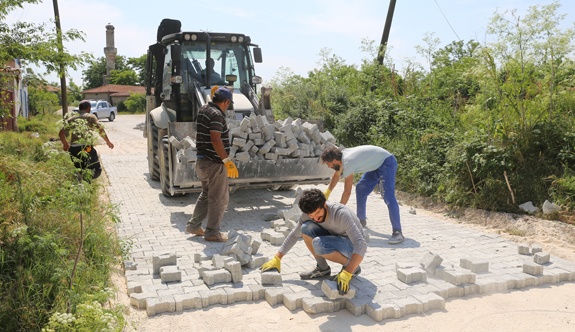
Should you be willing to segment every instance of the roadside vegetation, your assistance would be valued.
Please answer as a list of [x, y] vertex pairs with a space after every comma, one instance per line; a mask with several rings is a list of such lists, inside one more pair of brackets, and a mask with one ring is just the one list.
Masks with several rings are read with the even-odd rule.
[[393, 66], [390, 62], [382, 66], [374, 62], [378, 49], [371, 41], [364, 41], [363, 46], [368, 58], [357, 68], [325, 49], [320, 55], [320, 65], [305, 77], [295, 75], [285, 68], [273, 81], [274, 95], [272, 101], [277, 118], [321, 119], [328, 130], [345, 146], [368, 144], [382, 146], [396, 155], [399, 161], [398, 184], [400, 190], [433, 198], [438, 201], [461, 207], [471, 207], [504, 212], [520, 212], [517, 206], [528, 201], [539, 207], [547, 200], [563, 206], [563, 215], [572, 213], [575, 207], [575, 97], [574, 28], [560, 29], [559, 24], [566, 16], [558, 13], [559, 2], [531, 8], [527, 14], [520, 16], [514, 12], [495, 13], [487, 29], [491, 42], [482, 45], [475, 41], [457, 41], [438, 49], [440, 42], [432, 33], [424, 35], [423, 44], [416, 49], [427, 61], [425, 67], [412, 63], [403, 68], [401, 73], [392, 71]]
[[59, 116], [41, 114], [30, 120], [19, 119], [20, 132], [0, 132], [0, 325], [4, 331], [112, 331], [121, 331], [125, 323], [122, 315], [123, 307], [110, 307], [110, 300], [114, 295], [111, 274], [113, 266], [118, 266], [122, 251], [112, 225], [117, 219], [113, 205], [103, 203], [99, 198], [102, 188], [98, 179], [91, 182], [79, 181], [68, 153], [62, 151], [60, 142], [55, 140], [58, 130], [56, 126]]

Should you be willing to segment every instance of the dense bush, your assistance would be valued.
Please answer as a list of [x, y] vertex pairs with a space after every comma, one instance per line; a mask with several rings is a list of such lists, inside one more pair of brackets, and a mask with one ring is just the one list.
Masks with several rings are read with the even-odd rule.
[[431, 39], [423, 39], [430, 43], [422, 48], [431, 55], [429, 71], [425, 72], [419, 66], [408, 66], [402, 76], [372, 61], [364, 61], [360, 69], [347, 65], [336, 56], [321, 52], [320, 68], [311, 71], [307, 77], [296, 76], [284, 71], [274, 85], [273, 107], [283, 115], [324, 120], [324, 129], [330, 130], [344, 147], [372, 144], [384, 147], [396, 155], [399, 163], [397, 185], [399, 189], [436, 198], [452, 204], [502, 211], [518, 212], [518, 204], [530, 201], [539, 206], [546, 200], [558, 201], [567, 211], [575, 209], [573, 177], [575, 166], [575, 100], [572, 81], [575, 65], [572, 58], [574, 29], [559, 30], [559, 23], [564, 17], [556, 13], [560, 4], [554, 2], [549, 5], [531, 7], [525, 16], [516, 16], [512, 12], [496, 13], [487, 29], [494, 41], [483, 45], [473, 41], [456, 41], [439, 50]]

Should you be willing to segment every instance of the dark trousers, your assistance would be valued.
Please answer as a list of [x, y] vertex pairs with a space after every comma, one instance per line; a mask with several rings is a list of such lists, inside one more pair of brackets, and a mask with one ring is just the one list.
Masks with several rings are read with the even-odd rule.
[[77, 145], [70, 146], [69, 152], [76, 168], [84, 170], [91, 170], [93, 174], [91, 178], [94, 179], [98, 178], [101, 174], [102, 171], [98, 155], [96, 150], [93, 146]]

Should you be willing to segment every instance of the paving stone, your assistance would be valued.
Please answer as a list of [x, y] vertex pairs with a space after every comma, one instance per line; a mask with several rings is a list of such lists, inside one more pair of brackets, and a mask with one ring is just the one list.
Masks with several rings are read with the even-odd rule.
[[265, 263], [269, 260], [267, 257], [260, 255], [256, 256], [252, 256], [250, 261], [247, 265], [249, 268], [254, 269], [258, 269]]
[[208, 271], [204, 271], [203, 276], [204, 283], [209, 286], [219, 283], [230, 282], [232, 281], [231, 273], [228, 271], [224, 269], [220, 269], [218, 270]]
[[484, 273], [489, 271], [489, 262], [485, 261], [483, 261], [471, 258], [461, 258], [460, 261], [460, 267], [461, 267], [475, 273]]
[[434, 310], [443, 310], [445, 307], [445, 299], [442, 297], [434, 293], [430, 293], [426, 294], [414, 295], [412, 296], [417, 300], [422, 303], [423, 307], [423, 312], [426, 312]]
[[337, 299], [343, 298], [348, 299], [355, 297], [356, 291], [355, 287], [354, 287], [350, 285], [349, 291], [344, 295], [340, 295], [338, 290], [337, 287], [337, 282], [335, 281], [327, 280], [323, 280], [322, 284], [321, 285], [321, 289], [328, 299], [332, 300]]
[[447, 268], [443, 270], [443, 279], [448, 282], [454, 285], [458, 286], [467, 283], [474, 283], [476, 279], [476, 274], [467, 271], [463, 269], [457, 268]]
[[330, 313], [336, 312], [341, 310], [345, 308], [345, 303], [346, 299], [329, 300], [324, 297], [311, 297], [302, 299], [302, 308], [305, 312], [309, 314]]
[[280, 287], [275, 287], [273, 288], [269, 288], [265, 289], [265, 298], [269, 305], [272, 306], [283, 303], [283, 297], [284, 293], [292, 293], [292, 291], [286, 288]]
[[154, 298], [158, 297], [156, 293], [154, 292], [152, 293], [134, 293], [130, 294], [130, 305], [135, 308], [140, 309], [146, 309], [146, 304], [148, 299]]
[[221, 304], [227, 304], [227, 302], [228, 294], [224, 291], [226, 290], [219, 288], [221, 289], [199, 291], [199, 295], [201, 296], [202, 300], [202, 308], [206, 308], [212, 305]]
[[162, 281], [162, 282], [166, 283], [173, 282], [180, 282], [181, 280], [181, 272], [177, 266], [164, 266], [160, 268], [160, 277]]
[[518, 252], [519, 254], [524, 255], [530, 255], [530, 248], [528, 244], [526, 244], [522, 243], [524, 244], [520, 244], [517, 246]]
[[225, 263], [225, 268], [231, 275], [231, 280], [233, 283], [237, 283], [243, 280], [243, 276], [241, 267], [241, 263], [236, 261], [232, 261], [232, 262]]
[[370, 303], [372, 303], [372, 299], [370, 297], [366, 296], [361, 296], [363, 297], [356, 297], [349, 299], [346, 300], [345, 305], [346, 310], [356, 317], [358, 317], [366, 313], [366, 306]]
[[394, 318], [401, 318], [401, 310], [397, 304], [387, 302], [389, 303], [370, 303], [366, 305], [366, 314], [374, 320], [379, 322], [385, 319]]
[[175, 311], [179, 312], [185, 310], [196, 309], [200, 309], [203, 307], [202, 303], [202, 299], [198, 292], [191, 292], [193, 293], [177, 294], [173, 295], [175, 302]]
[[243, 288], [229, 288], [229, 287], [224, 289], [227, 295], [227, 303], [230, 304], [238, 302], [251, 301], [253, 297], [253, 293], [251, 289], [242, 287]]
[[252, 293], [252, 297], [253, 301], [257, 301], [265, 299], [265, 297], [266, 287], [262, 287], [264, 286], [257, 284], [259, 285], [249, 285], [248, 287], [251, 289]]
[[413, 268], [405, 269], [397, 269], [396, 275], [399, 280], [407, 284], [410, 284], [416, 282], [424, 282], [427, 280], [427, 276], [426, 272], [422, 269], [418, 267], [411, 267]]
[[397, 305], [399, 307], [400, 311], [401, 317], [412, 314], [422, 313], [423, 311], [423, 304], [415, 298], [413, 296], [409, 296], [409, 297], [397, 299], [392, 299], [391, 301]]
[[155, 316], [153, 315], [169, 312], [173, 312], [176, 310], [175, 301], [173, 296], [164, 296], [166, 297], [155, 298], [151, 298], [147, 299], [146, 310], [148, 316]]
[[262, 285], [281, 286], [282, 284], [282, 278], [280, 273], [274, 270], [275, 271], [271, 271], [261, 272], [261, 283]]
[[538, 264], [545, 264], [550, 262], [550, 254], [547, 254], [542, 252], [538, 252], [534, 254], [534, 262]]
[[214, 254], [212, 258], [212, 264], [215, 268], [216, 269], [220, 269], [224, 268], [224, 257], [218, 254]]
[[421, 266], [427, 271], [433, 273], [441, 264], [443, 260], [439, 255], [434, 254], [431, 252], [426, 252], [422, 258], [421, 262]]
[[284, 293], [282, 298], [282, 302], [287, 309], [291, 311], [296, 311], [302, 308], [302, 300], [304, 297], [302, 293]]
[[534, 262], [528, 262], [530, 261], [523, 263], [523, 272], [534, 276], [542, 275], [543, 273], [543, 266], [540, 265]]
[[153, 274], [158, 275], [161, 267], [171, 265], [176, 265], [177, 261], [176, 254], [172, 253], [168, 253], [170, 254], [164, 254], [156, 256], [153, 256], [152, 260], [153, 266]]

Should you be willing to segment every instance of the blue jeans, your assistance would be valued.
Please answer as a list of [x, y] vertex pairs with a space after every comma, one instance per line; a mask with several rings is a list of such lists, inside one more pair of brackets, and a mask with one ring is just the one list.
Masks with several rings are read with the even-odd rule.
[[396, 174], [398, 166], [396, 158], [392, 155], [384, 160], [383, 164], [377, 169], [363, 174], [356, 186], [357, 217], [361, 220], [366, 220], [366, 204], [368, 195], [372, 192], [376, 185], [379, 185], [380, 192], [388, 209], [393, 231], [402, 231], [400, 220], [399, 206], [395, 194], [395, 190]]
[[315, 255], [320, 256], [326, 255], [331, 253], [337, 251], [350, 260], [353, 253], [353, 245], [350, 239], [344, 236], [330, 234], [327, 230], [323, 228], [317, 223], [313, 221], [303, 223], [301, 231], [304, 234], [312, 238], [312, 245]]

